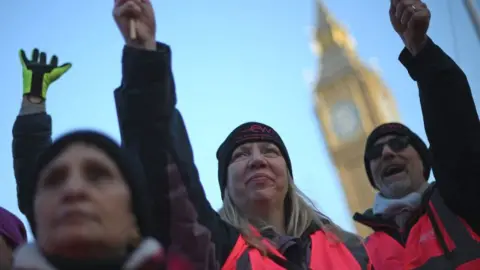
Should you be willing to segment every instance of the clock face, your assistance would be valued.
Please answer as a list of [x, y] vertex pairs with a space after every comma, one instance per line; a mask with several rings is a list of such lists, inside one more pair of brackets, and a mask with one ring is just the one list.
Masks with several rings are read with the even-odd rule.
[[340, 139], [345, 140], [352, 139], [357, 133], [360, 127], [360, 119], [358, 110], [355, 105], [355, 104], [349, 101], [342, 101], [337, 103], [332, 107], [331, 114], [331, 121], [333, 129], [335, 133]]

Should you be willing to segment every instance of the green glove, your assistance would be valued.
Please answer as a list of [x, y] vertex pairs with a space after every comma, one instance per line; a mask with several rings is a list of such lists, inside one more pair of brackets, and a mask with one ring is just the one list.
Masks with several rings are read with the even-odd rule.
[[28, 60], [25, 54], [24, 50], [20, 50], [19, 54], [22, 67], [23, 79], [23, 95], [41, 98], [41, 99], [45, 101], [48, 88], [52, 83], [58, 79], [71, 68], [72, 64], [68, 63], [58, 66], [58, 57], [53, 55], [48, 65], [46, 59], [47, 55], [43, 52], [40, 53], [38, 49], [34, 49], [32, 53], [32, 59]]

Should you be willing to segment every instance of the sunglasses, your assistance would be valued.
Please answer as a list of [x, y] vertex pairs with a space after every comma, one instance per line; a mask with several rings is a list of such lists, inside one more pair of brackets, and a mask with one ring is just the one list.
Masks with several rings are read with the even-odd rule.
[[382, 156], [385, 145], [388, 145], [391, 150], [397, 153], [398, 152], [403, 150], [409, 146], [410, 142], [408, 137], [395, 137], [385, 142], [374, 145], [368, 149], [368, 150], [365, 155], [366, 159], [368, 160], [372, 160], [380, 158]]

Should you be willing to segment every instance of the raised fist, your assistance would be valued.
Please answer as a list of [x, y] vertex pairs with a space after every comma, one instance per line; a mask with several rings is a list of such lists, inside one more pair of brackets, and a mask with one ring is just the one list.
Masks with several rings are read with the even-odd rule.
[[391, 0], [390, 12], [390, 18], [393, 28], [401, 37], [407, 49], [409, 49], [412, 54], [417, 54], [423, 47], [427, 39], [427, 32], [430, 22], [431, 14], [426, 4], [419, 0]]
[[[155, 17], [152, 5], [150, 0], [115, 0], [115, 5], [113, 11], [113, 15], [116, 23], [127, 45], [148, 50], [156, 50], [156, 37], [155, 39], [156, 28]], [[131, 31], [134, 31], [134, 36], [131, 36]], [[132, 27], [135, 29], [130, 29]]]

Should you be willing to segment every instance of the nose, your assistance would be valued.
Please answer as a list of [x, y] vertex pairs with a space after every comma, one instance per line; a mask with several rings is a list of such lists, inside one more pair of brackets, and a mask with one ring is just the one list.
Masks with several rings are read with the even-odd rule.
[[258, 150], [260, 149], [255, 149], [252, 153], [250, 157], [249, 168], [253, 169], [257, 169], [266, 167], [266, 161], [264, 155]]
[[385, 160], [390, 160], [394, 158], [396, 154], [388, 145], [386, 145], [383, 147], [382, 154], [382, 159]]
[[66, 181], [62, 190], [62, 194], [61, 195], [62, 201], [66, 203], [70, 203], [83, 200], [87, 197], [86, 190], [85, 181], [81, 175], [76, 174], [74, 175], [70, 175]]

